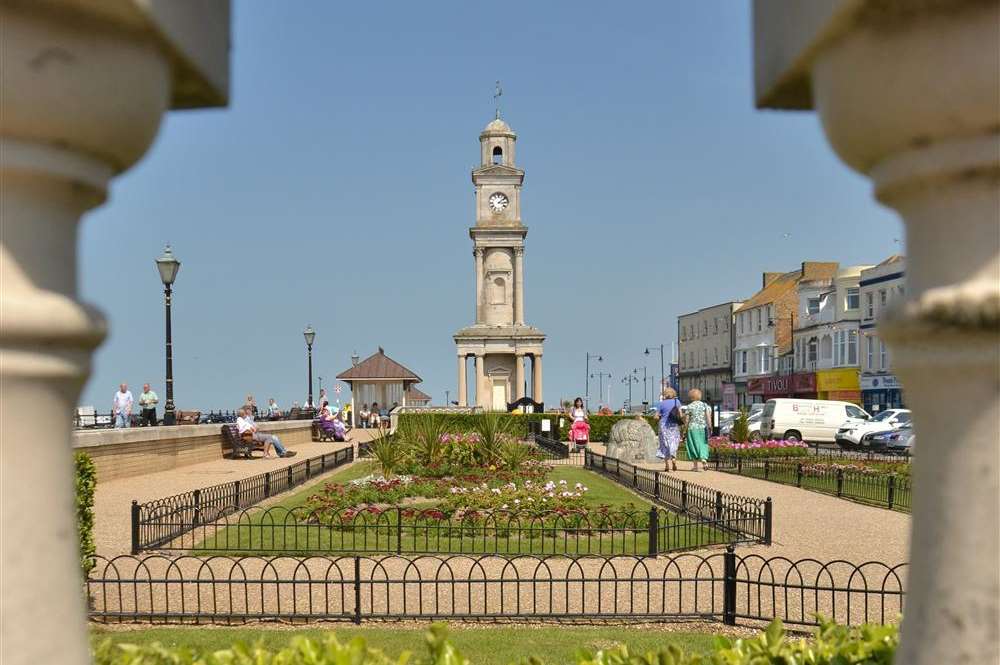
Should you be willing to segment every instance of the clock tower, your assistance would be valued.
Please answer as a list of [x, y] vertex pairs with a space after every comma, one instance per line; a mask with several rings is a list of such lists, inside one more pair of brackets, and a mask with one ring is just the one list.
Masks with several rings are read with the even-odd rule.
[[[479, 136], [481, 164], [472, 171], [476, 205], [475, 225], [468, 230], [473, 243], [475, 287], [475, 324], [457, 332], [454, 337], [458, 353], [459, 405], [467, 406], [467, 362], [470, 357], [475, 359], [474, 397], [471, 404], [490, 410], [505, 410], [516, 400], [529, 396], [536, 402], [542, 403], [542, 347], [545, 337], [541, 331], [525, 323], [523, 259], [527, 227], [522, 224], [520, 198], [524, 174], [515, 164], [516, 133], [498, 115]], [[527, 389], [525, 361], [531, 359], [531, 391]]]

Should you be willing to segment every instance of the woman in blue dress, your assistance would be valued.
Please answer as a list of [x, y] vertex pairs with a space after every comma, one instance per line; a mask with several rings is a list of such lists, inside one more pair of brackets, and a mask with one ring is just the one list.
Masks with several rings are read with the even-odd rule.
[[658, 407], [659, 423], [659, 448], [656, 456], [665, 460], [665, 471], [673, 470], [677, 472], [676, 457], [679, 446], [683, 416], [681, 409], [681, 404], [677, 397], [676, 392], [673, 388], [669, 387], [663, 391]]

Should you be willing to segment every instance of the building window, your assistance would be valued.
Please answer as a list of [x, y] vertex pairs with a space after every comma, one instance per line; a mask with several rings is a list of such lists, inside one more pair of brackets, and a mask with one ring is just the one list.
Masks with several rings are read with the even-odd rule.
[[759, 307], [756, 311], [756, 329], [758, 332], [762, 330], [762, 311]]
[[703, 335], [706, 336], [708, 335], [708, 324], [707, 320], [703, 320]]
[[858, 332], [855, 330], [851, 330], [847, 332], [847, 344], [848, 348], [847, 365], [858, 365]]
[[879, 298], [880, 308], [884, 308], [887, 304], [887, 290], [881, 289], [879, 292]]
[[739, 330], [740, 334], [743, 334], [745, 330], [744, 323], [744, 313], [742, 313], [738, 315], [739, 323]]
[[870, 319], [874, 317], [874, 294], [871, 292], [866, 292], [866, 318]]
[[874, 346], [877, 341], [877, 337], [870, 335], [866, 337], [867, 354], [866, 352], [866, 366], [870, 371], [873, 367], [874, 357]]
[[492, 162], [494, 165], [498, 165], [502, 164], [502, 148], [499, 146], [495, 146], [492, 152]]
[[820, 347], [820, 356], [821, 360], [831, 360], [833, 355], [833, 345], [831, 336], [825, 335], [821, 338]]
[[818, 350], [818, 343], [816, 337], [811, 337], [808, 342], [808, 362], [814, 364], [817, 362]]
[[719, 321], [718, 317], [714, 317], [713, 320], [713, 334], [718, 334], [719, 332]]
[[807, 314], [812, 315], [818, 314], [820, 310], [820, 297], [810, 297], [807, 301]]
[[860, 301], [859, 288], [847, 288], [846, 310], [855, 310], [860, 308]]
[[740, 370], [741, 374], [747, 374], [747, 351], [740, 351]]
[[718, 365], [719, 359], [718, 346], [714, 350], [714, 363]]
[[880, 339], [879, 341], [880, 347], [880, 369], [884, 370], [887, 369], [888, 364], [887, 359], [887, 349], [885, 341]]

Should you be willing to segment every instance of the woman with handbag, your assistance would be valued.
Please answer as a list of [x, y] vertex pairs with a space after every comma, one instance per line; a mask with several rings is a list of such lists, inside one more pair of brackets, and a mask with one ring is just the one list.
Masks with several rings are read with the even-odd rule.
[[677, 472], [676, 457], [681, 438], [681, 427], [685, 417], [681, 409], [681, 403], [677, 398], [676, 391], [670, 387], [663, 389], [658, 407], [659, 423], [659, 447], [657, 453], [657, 457], [664, 459], [665, 471], [669, 472], [671, 468]]

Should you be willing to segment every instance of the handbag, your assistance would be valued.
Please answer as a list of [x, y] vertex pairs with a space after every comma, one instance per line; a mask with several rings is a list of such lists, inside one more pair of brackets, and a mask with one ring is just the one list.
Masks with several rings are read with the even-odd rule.
[[667, 417], [668, 422], [679, 426], [683, 424], [684, 420], [683, 414], [680, 410], [680, 402], [674, 397], [674, 405]]

